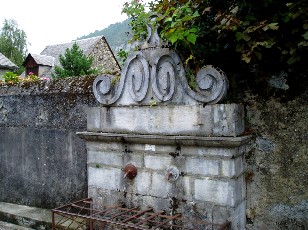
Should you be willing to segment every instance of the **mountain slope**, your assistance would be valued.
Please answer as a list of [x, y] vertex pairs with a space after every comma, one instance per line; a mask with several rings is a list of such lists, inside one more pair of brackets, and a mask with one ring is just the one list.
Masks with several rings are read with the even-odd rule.
[[99, 36], [104, 36], [115, 55], [116, 57], [117, 52], [121, 49], [122, 49], [126, 50], [128, 46], [127, 44], [131, 37], [130, 35], [129, 18], [124, 21], [109, 25], [108, 27], [101, 30], [97, 30], [87, 35], [82, 36], [77, 38], [77, 40], [94, 37]]

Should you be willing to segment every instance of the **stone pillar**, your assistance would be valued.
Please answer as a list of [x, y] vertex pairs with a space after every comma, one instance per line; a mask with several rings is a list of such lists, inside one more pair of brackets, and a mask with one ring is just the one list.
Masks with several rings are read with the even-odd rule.
[[[144, 209], [150, 206], [155, 210], [165, 210], [167, 214], [181, 213], [185, 217], [198, 220], [205, 220], [216, 223], [222, 223], [229, 219], [232, 223], [232, 229], [245, 229], [245, 204], [244, 155], [248, 146], [249, 136], [243, 136], [244, 128], [244, 111], [243, 106], [236, 104], [215, 104], [225, 97], [228, 84], [227, 78], [222, 71], [211, 66], [206, 66], [198, 72], [196, 77], [198, 85], [196, 91], [192, 90], [187, 83], [184, 69], [178, 55], [173, 51], [165, 48], [159, 39], [150, 33], [149, 37], [143, 49], [134, 53], [128, 58], [120, 79], [116, 81], [112, 76], [99, 76], [94, 82], [93, 87], [95, 96], [104, 106], [91, 108], [88, 112], [87, 131], [78, 133], [83, 138], [87, 140], [88, 164], [88, 193], [96, 202], [111, 205], [123, 202], [128, 206], [138, 206]], [[134, 165], [137, 169], [137, 174], [134, 179], [124, 178], [125, 173], [123, 169], [128, 164]]]

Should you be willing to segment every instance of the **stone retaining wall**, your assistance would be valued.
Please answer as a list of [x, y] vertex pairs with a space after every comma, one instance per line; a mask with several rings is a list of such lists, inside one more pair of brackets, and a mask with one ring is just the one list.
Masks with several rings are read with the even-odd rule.
[[247, 224], [248, 229], [283, 229], [301, 230], [307, 228], [308, 204], [308, 174], [307, 168], [308, 158], [308, 107], [307, 105], [308, 99], [307, 94], [287, 102], [282, 102], [277, 99], [271, 98], [265, 100], [249, 95], [244, 98], [246, 106], [246, 123], [254, 137], [253, 147], [250, 152], [246, 154], [247, 170], [246, 174], [247, 190]]
[[0, 201], [47, 208], [53, 208], [59, 205], [87, 197], [86, 149], [84, 141], [76, 136], [76, 131], [86, 130], [86, 111], [89, 105], [96, 105], [92, 93], [92, 87], [93, 77], [80, 78], [71, 78], [49, 82], [29, 83], [17, 86], [0, 87]]
[[[83, 198], [87, 196], [87, 181], [86, 173], [87, 165], [85, 142], [74, 134], [78, 131], [85, 131], [87, 127], [85, 109], [98, 106], [92, 95], [92, 84], [95, 78], [77, 79], [64, 80], [53, 82], [49, 84], [25, 85], [21, 87], [7, 87], [0, 90], [0, 201], [31, 205], [42, 207], [53, 207]], [[185, 164], [206, 164], [205, 168], [195, 167], [186, 175], [188, 179], [192, 174], [218, 175], [239, 175], [243, 172], [239, 166], [245, 158], [247, 170], [244, 174], [247, 187], [246, 198], [246, 205], [247, 229], [304, 229], [307, 224], [308, 197], [307, 188], [307, 120], [308, 116], [307, 103], [307, 95], [288, 102], [280, 102], [275, 99], [261, 100], [251, 95], [247, 95], [243, 100], [246, 112], [245, 117], [247, 131], [253, 134], [253, 143], [251, 151], [245, 154], [244, 158], [236, 157], [232, 159], [227, 158], [219, 164], [213, 156], [204, 157], [203, 152], [195, 152], [195, 158]], [[157, 168], [162, 160], [177, 161], [169, 153], [174, 152], [176, 157], [179, 150], [175, 144], [171, 151], [167, 150], [159, 160], [151, 150], [151, 144], [139, 146], [132, 144], [126, 147], [124, 142], [117, 141], [118, 145], [112, 146], [108, 150], [113, 158], [105, 158], [97, 164], [93, 164], [97, 153], [92, 149], [93, 157], [88, 159], [92, 172], [102, 172], [101, 165], [116, 165], [123, 164], [129, 161], [136, 163], [140, 162], [141, 167]], [[181, 148], [181, 152], [186, 154], [194, 151], [186, 146]], [[183, 183], [184, 189], [192, 182], [186, 178]], [[121, 154], [116, 154], [111, 150], [122, 147]], [[204, 185], [200, 178], [194, 186]], [[196, 194], [197, 198], [207, 198], [206, 194], [201, 195]], [[153, 180], [148, 186], [152, 187], [157, 183]], [[148, 149], [142, 153], [137, 148]], [[144, 191], [142, 187], [137, 187], [138, 191]], [[137, 152], [134, 156], [128, 150]], [[168, 207], [171, 203], [162, 203]], [[210, 148], [205, 147], [211, 155]], [[165, 192], [155, 190], [151, 192]], [[215, 212], [222, 211], [215, 208]], [[226, 154], [222, 150], [221, 155]]]

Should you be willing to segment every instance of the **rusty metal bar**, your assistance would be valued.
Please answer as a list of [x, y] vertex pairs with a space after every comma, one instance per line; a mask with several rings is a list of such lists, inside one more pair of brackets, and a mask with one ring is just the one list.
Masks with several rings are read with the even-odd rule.
[[[105, 222], [110, 223], [115, 225], [119, 225], [124, 227], [128, 227], [136, 229], [145, 229], [143, 228], [139, 228], [131, 224], [119, 223], [120, 222], [105, 219], [99, 218], [92, 216], [86, 216], [74, 213], [66, 213], [65, 211], [57, 210], [54, 212], [58, 214], [60, 213], [64, 215], [63, 216], [67, 215], [70, 216], [82, 218], [86, 219], [90, 221], [90, 220], [94, 220], [100, 222]], [[70, 218], [68, 217], [68, 219], [72, 219]]]
[[122, 212], [113, 216], [106, 219], [106, 220], [110, 220], [116, 217], [121, 216], [134, 210], [137, 210], [137, 208], [133, 208], [131, 209], [130, 209], [124, 212]]
[[[110, 225], [114, 225], [120, 227], [132, 229], [150, 229], [148, 228], [157, 229], [204, 229], [204, 226], [217, 230], [227, 230], [231, 228], [231, 222], [229, 221], [222, 224], [212, 223], [200, 220], [190, 220], [181, 217], [181, 214], [171, 215], [164, 215], [164, 211], [153, 212], [153, 209], [149, 208], [145, 210], [141, 210], [137, 208], [124, 208], [120, 206], [105, 206], [93, 203], [91, 198], [87, 198], [52, 210], [52, 230], [63, 229], [63, 224], [67, 225], [64, 228], [76, 229], [85, 228], [92, 230], [95, 228], [95, 225], [103, 226]], [[56, 214], [61, 218], [58, 222], [55, 217]]]
[[121, 207], [119, 206], [112, 206], [114, 207], [109, 207], [102, 211], [98, 210], [93, 210], [97, 212], [94, 213], [94, 211], [91, 215], [91, 216], [99, 218], [100, 216], [101, 218], [101, 214], [106, 214], [111, 212], [115, 209], [119, 209]]
[[55, 228], [55, 214], [56, 213], [52, 212], [52, 230], [56, 229]]
[[180, 214], [176, 214], [176, 215], [168, 217], [168, 220], [164, 221], [165, 222], [162, 222], [156, 226], [155, 227], [157, 228], [166, 224], [170, 221], [171, 221], [180, 216], [182, 216]]
[[144, 214], [147, 212], [152, 211], [152, 208], [148, 208], [150, 209], [147, 209], [143, 211], [141, 211], [134, 215], [121, 221], [122, 222], [124, 223], [129, 221], [133, 219], [135, 219]]
[[159, 216], [165, 212], [163, 211], [159, 211], [161, 212], [157, 212], [152, 214], [147, 213], [151, 216], [144, 220], [146, 221], [150, 221], [150, 220], [155, 218], [155, 217]]

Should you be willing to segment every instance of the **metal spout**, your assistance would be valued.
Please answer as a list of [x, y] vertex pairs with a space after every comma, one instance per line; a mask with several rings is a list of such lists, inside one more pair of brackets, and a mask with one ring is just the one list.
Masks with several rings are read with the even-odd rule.
[[127, 164], [124, 169], [125, 175], [124, 173], [124, 178], [127, 178], [132, 179], [136, 177], [137, 173], [137, 168], [135, 166], [131, 164]]
[[168, 180], [173, 176], [172, 172], [168, 172], [167, 176], [166, 177], [167, 181]]

